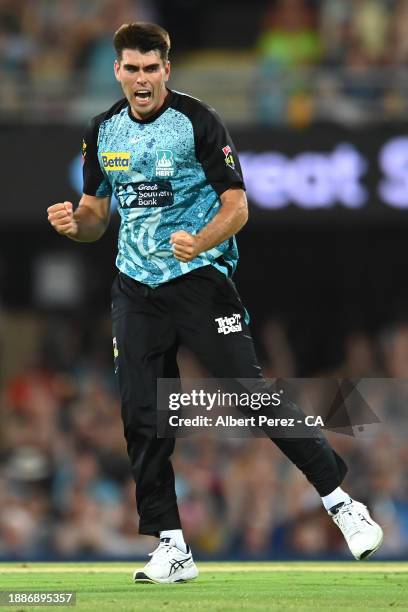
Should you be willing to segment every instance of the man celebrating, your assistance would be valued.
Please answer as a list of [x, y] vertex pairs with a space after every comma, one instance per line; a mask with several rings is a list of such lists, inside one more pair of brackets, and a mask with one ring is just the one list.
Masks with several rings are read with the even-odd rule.
[[[176, 356], [179, 343], [192, 349], [208, 371], [218, 378], [263, 380], [249, 331], [246, 311], [231, 279], [238, 257], [235, 235], [248, 220], [247, 204], [240, 165], [234, 145], [227, 130], [215, 111], [194, 98], [168, 89], [170, 40], [167, 32], [155, 24], [138, 22], [123, 25], [113, 37], [117, 57], [113, 69], [126, 97], [91, 122], [83, 143], [84, 165], [84, 193], [75, 212], [70, 201], [48, 207], [48, 219], [57, 232], [75, 241], [91, 242], [101, 238], [108, 225], [112, 192], [117, 196], [121, 221], [116, 262], [119, 272], [112, 287], [112, 308], [115, 364], [121, 395], [121, 410], [128, 453], [135, 482], [140, 533], [160, 537], [160, 542], [146, 566], [133, 574], [135, 582], [169, 583], [190, 580], [199, 575], [190, 550], [184, 539], [177, 506], [171, 457], [175, 438], [157, 439], [156, 378], [178, 378]], [[314, 429], [308, 438], [289, 439], [270, 436], [280, 449], [305, 475], [321, 496], [324, 506], [342, 531], [355, 558], [363, 559], [378, 549], [382, 541], [382, 530], [371, 518], [365, 506], [351, 499], [340, 487], [347, 469], [343, 461], [331, 448], [319, 430]], [[239, 322], [229, 334], [218, 334], [218, 322], [227, 317]], [[279, 406], [279, 417], [303, 415], [295, 405]]]

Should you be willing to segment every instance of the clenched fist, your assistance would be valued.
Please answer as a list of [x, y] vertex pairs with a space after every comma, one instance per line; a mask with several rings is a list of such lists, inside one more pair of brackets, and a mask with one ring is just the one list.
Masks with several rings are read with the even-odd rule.
[[175, 258], [182, 262], [188, 262], [195, 258], [201, 251], [198, 238], [195, 236], [183, 230], [172, 233], [170, 242], [173, 247], [173, 251]]
[[70, 237], [76, 236], [78, 230], [78, 226], [73, 214], [73, 203], [66, 201], [64, 202], [55, 204], [47, 208], [48, 220], [54, 229], [60, 234]]

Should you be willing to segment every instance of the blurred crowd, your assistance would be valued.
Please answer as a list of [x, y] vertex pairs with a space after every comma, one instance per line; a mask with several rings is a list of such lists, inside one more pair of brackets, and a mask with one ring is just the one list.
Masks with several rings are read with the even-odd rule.
[[[110, 323], [107, 318], [77, 318], [33, 315], [38, 338], [29, 352], [22, 349], [30, 343], [20, 336], [20, 365], [3, 381], [0, 409], [0, 559], [131, 559], [143, 556], [155, 547], [155, 539], [137, 534], [138, 520], [135, 507], [135, 486], [131, 478], [123, 435], [118, 395], [112, 365]], [[317, 493], [271, 442], [264, 438], [229, 438], [221, 440], [203, 436], [178, 439], [174, 456], [177, 494], [186, 538], [199, 558], [264, 559], [316, 558], [323, 559], [349, 558], [343, 539], [324, 511]], [[344, 486], [354, 497], [368, 504], [384, 528], [386, 537], [378, 558], [406, 558], [408, 554], [408, 468], [406, 389], [382, 385], [371, 398], [370, 406], [381, 422], [370, 435], [363, 437], [329, 432], [328, 436], [336, 449], [346, 460], [350, 469]], [[392, 325], [374, 338], [360, 331], [347, 337], [344, 346], [344, 362], [335, 370], [314, 375], [354, 378], [408, 377], [408, 323]], [[265, 324], [262, 335], [264, 374], [269, 377], [296, 377], [296, 358], [283, 325], [271, 319]], [[179, 362], [182, 375], [193, 378], [204, 374], [192, 356], [182, 349]]]
[[[69, 118], [68, 109], [89, 100], [84, 117], [95, 115], [94, 100], [118, 95], [111, 68], [113, 58], [112, 33], [123, 21], [156, 20], [178, 36], [173, 42], [176, 67], [189, 64], [198, 81], [212, 92], [224, 87], [226, 97], [225, 120], [229, 109], [239, 106], [235, 86], [246, 82], [248, 100], [246, 121], [306, 123], [317, 118], [353, 122], [404, 117], [408, 97], [405, 93], [408, 58], [408, 0], [222, 0], [175, 0], [171, 3], [158, 0], [0, 0], [0, 116], [16, 113], [19, 117], [36, 109], [44, 120]], [[120, 405], [112, 364], [110, 321], [105, 318], [29, 314], [30, 324], [9, 320], [0, 330], [0, 559], [142, 558], [156, 545], [152, 538], [138, 535], [134, 485], [130, 472], [120, 417]], [[178, 499], [186, 537], [200, 558], [349, 558], [343, 538], [323, 510], [317, 493], [267, 438], [218, 440], [203, 436], [178, 440], [174, 460]], [[370, 406], [382, 423], [368, 436], [328, 433], [330, 440], [351, 467], [344, 486], [356, 498], [368, 504], [387, 533], [379, 558], [408, 557], [408, 450], [405, 440], [408, 425], [404, 385], [383, 384], [382, 389], [370, 397]], [[408, 380], [408, 322], [395, 323], [376, 335], [357, 330], [344, 337], [343, 362], [330, 371], [309, 371], [301, 366], [284, 324], [271, 318], [259, 332], [258, 347], [266, 377], [311, 376]], [[204, 375], [192, 355], [180, 351], [180, 371], [191, 378]], [[237, 35], [234, 24], [239, 15], [254, 35]], [[203, 72], [204, 65], [223, 74], [216, 83]], [[203, 28], [204, 18], [212, 20], [213, 28]], [[195, 95], [194, 84], [186, 83], [186, 90]], [[210, 47], [218, 53], [204, 55]]]
[[408, 2], [404, 0], [322, 0], [316, 3], [305, 0], [277, 0], [270, 3], [263, 20], [257, 46], [261, 59], [260, 64], [264, 94], [259, 99], [259, 115], [265, 120], [285, 117], [295, 123], [307, 122], [314, 117], [350, 122], [360, 122], [368, 119], [401, 118], [406, 110], [405, 94], [407, 78], [406, 72], [408, 56], [406, 33], [408, 25]]
[[[235, 66], [247, 84], [249, 119], [263, 122], [286, 121], [301, 124], [316, 118], [356, 122], [378, 117], [401, 118], [406, 109], [408, 45], [406, 38], [408, 23], [408, 0], [255, 0], [250, 5], [240, 0], [223, 2], [191, 0], [175, 1], [170, 10], [166, 2], [141, 0], [0, 0], [0, 77], [2, 81], [0, 108], [24, 112], [38, 104], [42, 111], [61, 112], [84, 98], [96, 99], [101, 93], [113, 99], [117, 93], [111, 69], [113, 54], [111, 42], [113, 32], [122, 23], [135, 20], [156, 20], [175, 33], [174, 48], [177, 67], [192, 63], [199, 76], [204, 56], [196, 53], [216, 47], [221, 53], [214, 56], [214, 71], [222, 69], [225, 93], [237, 91]], [[213, 26], [202, 33], [200, 29], [209, 17]], [[209, 79], [208, 90], [220, 86], [220, 82]], [[236, 27], [251, 32], [249, 36], [237, 33]], [[243, 52], [248, 61], [241, 66]], [[226, 11], [230, 23], [224, 23]], [[242, 38], [241, 50], [236, 44]], [[190, 23], [189, 29], [179, 24]]]
[[[48, 98], [49, 108], [61, 112], [80, 95], [88, 92], [96, 97], [103, 91], [111, 92], [114, 85], [112, 66], [113, 57], [112, 40], [113, 32], [123, 23], [136, 20], [155, 20], [155, 11], [148, 8], [150, 3], [140, 0], [0, 0], [0, 70], [3, 104], [23, 111], [31, 105], [35, 106], [37, 98], [41, 100]], [[28, 91], [32, 97], [23, 96]]]

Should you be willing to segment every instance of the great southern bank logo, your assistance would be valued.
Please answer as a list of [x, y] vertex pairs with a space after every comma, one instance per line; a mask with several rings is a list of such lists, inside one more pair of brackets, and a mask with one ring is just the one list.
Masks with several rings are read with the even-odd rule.
[[226, 335], [232, 333], [242, 331], [241, 316], [239, 313], [228, 316], [215, 318], [215, 322], [217, 323], [218, 327], [218, 333]]
[[101, 155], [103, 166], [107, 172], [112, 171], [125, 171], [129, 169], [130, 159], [130, 153], [124, 152], [103, 152]]

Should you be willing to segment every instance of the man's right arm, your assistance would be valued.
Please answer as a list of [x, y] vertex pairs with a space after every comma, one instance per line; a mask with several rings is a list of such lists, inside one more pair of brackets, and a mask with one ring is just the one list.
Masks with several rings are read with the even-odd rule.
[[110, 215], [110, 196], [100, 197], [83, 194], [78, 206], [74, 212], [72, 203], [67, 201], [50, 206], [47, 210], [48, 216], [48, 220], [57, 232], [75, 241], [84, 242], [93, 242], [99, 239], [104, 233], [108, 227]]

